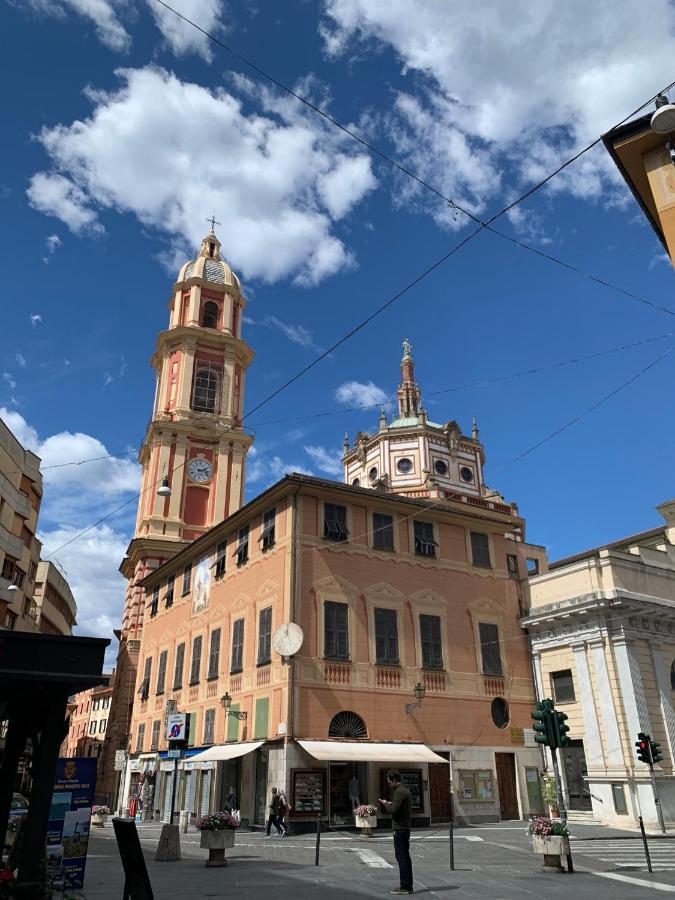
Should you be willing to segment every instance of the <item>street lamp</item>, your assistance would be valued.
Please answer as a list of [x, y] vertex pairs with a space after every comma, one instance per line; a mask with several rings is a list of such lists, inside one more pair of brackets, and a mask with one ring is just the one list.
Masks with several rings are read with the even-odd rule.
[[406, 704], [405, 707], [406, 714], [410, 714], [415, 709], [421, 707], [423, 698], [425, 697], [426, 689], [422, 683], [418, 682], [413, 691], [415, 697], [417, 702]]
[[165, 476], [162, 481], [162, 485], [158, 488], [157, 493], [158, 496], [168, 497], [171, 496], [171, 489], [169, 484], [168, 477]]
[[243, 712], [231, 710], [232, 697], [227, 691], [220, 699], [221, 707], [222, 705], [226, 717], [230, 716], [243, 721], [247, 720], [247, 712]]

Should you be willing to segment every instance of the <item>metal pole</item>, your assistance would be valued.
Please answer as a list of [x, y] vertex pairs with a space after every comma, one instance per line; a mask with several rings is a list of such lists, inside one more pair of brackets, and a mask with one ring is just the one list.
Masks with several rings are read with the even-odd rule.
[[315, 866], [319, 866], [320, 844], [321, 815], [318, 812], [317, 817], [316, 844], [315, 853]]
[[178, 758], [174, 758], [174, 766], [172, 784], [171, 802], [170, 815], [170, 824], [173, 824], [175, 804], [176, 790], [176, 786], [178, 770]]
[[654, 798], [660, 829], [663, 834], [666, 834], [666, 830], [661, 806], [659, 797], [653, 765], [651, 763], [649, 767], [650, 771], [650, 776]]
[[645, 854], [648, 870], [651, 874], [653, 871], [649, 851], [648, 844], [644, 827], [642, 816], [640, 814], [639, 819], [639, 823]]
[[[564, 826], [567, 824], [567, 812], [564, 801], [557, 758], [557, 747], [550, 747], [551, 752], [554, 776], [561, 820]], [[573, 874], [574, 870], [571, 852], [567, 852], [566, 857], [568, 872]]]
[[454, 871], [455, 867], [454, 856], [454, 824], [452, 820], [449, 823], [449, 848], [450, 870]]

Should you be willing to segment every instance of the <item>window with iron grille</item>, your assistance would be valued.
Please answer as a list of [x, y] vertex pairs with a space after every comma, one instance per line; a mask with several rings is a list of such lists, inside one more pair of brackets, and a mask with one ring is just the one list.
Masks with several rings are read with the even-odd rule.
[[148, 700], [152, 663], [152, 657], [147, 657], [145, 661], [144, 675], [138, 690], [138, 694], [141, 696], [141, 700]]
[[239, 529], [238, 538], [238, 542], [235, 551], [236, 562], [237, 566], [240, 566], [247, 562], [248, 558], [249, 536], [249, 526], [247, 525]]
[[271, 662], [271, 638], [272, 616], [272, 608], [268, 607], [261, 610], [259, 614], [259, 626], [258, 655], [257, 664], [260, 665]]
[[157, 615], [158, 609], [160, 588], [158, 586], [153, 589], [152, 599], [149, 605], [151, 619]]
[[222, 379], [222, 368], [216, 365], [204, 362], [196, 362], [193, 384], [191, 408], [197, 411], [220, 413], [220, 386]]
[[394, 550], [394, 536], [393, 517], [388, 515], [373, 513], [373, 546], [375, 549]]
[[215, 576], [218, 578], [223, 576], [225, 572], [226, 562], [226, 541], [222, 541], [217, 544], [216, 551]]
[[474, 566], [484, 568], [491, 568], [491, 563], [489, 547], [489, 542], [487, 534], [479, 532], [471, 532], [470, 535], [471, 542], [472, 560]]
[[182, 688], [182, 682], [185, 651], [185, 643], [180, 643], [176, 649], [176, 656], [174, 674], [173, 690], [176, 690]]
[[188, 563], [184, 565], [183, 571], [182, 592], [183, 596], [189, 593], [191, 585], [191, 578], [192, 564]]
[[399, 661], [397, 621], [397, 614], [396, 610], [384, 608], [375, 608], [374, 612], [375, 626], [376, 660], [378, 664], [398, 665]]
[[152, 724], [151, 741], [151, 750], [157, 750], [159, 747], [160, 732], [161, 720], [154, 720]]
[[168, 652], [167, 650], [163, 650], [160, 654], [159, 659], [156, 694], [160, 695], [164, 693], [165, 685], [166, 671]]
[[507, 569], [510, 576], [515, 577], [519, 577], [519, 568], [518, 559], [517, 555], [513, 554], [507, 554]]
[[137, 734], [136, 749], [136, 753], [143, 752], [144, 748], [145, 728], [145, 724], [141, 723], [138, 727]]
[[215, 709], [213, 708], [205, 710], [203, 744], [214, 744], [215, 716]]
[[440, 616], [424, 614], [420, 614], [420, 631], [422, 654], [422, 665], [426, 668], [442, 669], [443, 665], [441, 631], [441, 621]]
[[165, 599], [165, 606], [168, 608], [173, 605], [174, 596], [174, 592], [175, 576], [170, 574], [167, 579], [167, 589]]
[[231, 662], [231, 674], [235, 674], [242, 671], [243, 665], [243, 652], [244, 630], [244, 619], [238, 619], [233, 623]]
[[327, 659], [347, 660], [349, 656], [348, 629], [348, 605], [343, 603], [328, 601], [324, 602], [324, 654]]
[[262, 544], [262, 550], [265, 551], [270, 549], [275, 544], [275, 524], [276, 510], [273, 509], [266, 512], [263, 517], [263, 524], [259, 540]]
[[218, 677], [219, 671], [219, 661], [221, 634], [221, 629], [217, 628], [211, 632], [209, 655], [209, 662], [207, 679], [214, 679]]
[[499, 630], [497, 624], [487, 623], [479, 623], [479, 634], [481, 647], [482, 667], [483, 674], [490, 675], [503, 675], [499, 635]]
[[345, 506], [326, 503], [324, 506], [324, 537], [336, 541], [346, 541], [349, 533], [347, 527], [347, 512]]
[[193, 641], [191, 666], [190, 679], [190, 684], [195, 684], [199, 682], [200, 676], [202, 641], [202, 636], [196, 636]]
[[414, 531], [415, 553], [417, 555], [428, 557], [435, 557], [437, 544], [434, 538], [434, 528], [432, 523], [414, 520]]

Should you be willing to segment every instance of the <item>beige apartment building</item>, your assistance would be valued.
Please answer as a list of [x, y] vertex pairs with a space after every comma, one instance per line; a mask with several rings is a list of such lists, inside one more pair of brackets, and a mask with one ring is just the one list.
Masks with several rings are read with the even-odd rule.
[[40, 459], [33, 453], [23, 447], [4, 422], [0, 419], [0, 628], [14, 630], [37, 631], [38, 610], [33, 598], [41, 545], [35, 535], [42, 494], [42, 478], [39, 467]]
[[73, 626], [76, 624], [77, 606], [69, 585], [64, 576], [52, 562], [41, 560], [38, 565], [36, 579], [34, 597], [37, 614], [37, 622], [40, 632], [51, 634], [72, 635]]
[[549, 571], [529, 579], [529, 612], [520, 622], [529, 633], [538, 698], [550, 697], [569, 717], [571, 746], [561, 751], [561, 772], [569, 808], [580, 815], [615, 825], [634, 826], [641, 814], [649, 827], [658, 823], [648, 766], [638, 760], [635, 745], [639, 731], [650, 734], [661, 746], [664, 760], [654, 769], [665, 821], [675, 824], [675, 499], [657, 507], [666, 524], [549, 564]]

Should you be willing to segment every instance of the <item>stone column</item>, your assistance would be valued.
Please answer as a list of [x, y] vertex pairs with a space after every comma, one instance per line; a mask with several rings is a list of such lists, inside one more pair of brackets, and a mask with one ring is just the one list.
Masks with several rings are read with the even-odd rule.
[[597, 683], [600, 711], [603, 724], [605, 738], [604, 749], [606, 764], [611, 767], [624, 767], [624, 761], [623, 752], [612, 691], [610, 683], [603, 640], [590, 641], [590, 645]]
[[662, 645], [650, 641], [650, 647], [660, 699], [661, 708], [671, 760], [671, 764], [675, 767], [675, 713], [671, 701], [672, 690], [663, 660]]
[[629, 735], [636, 735], [641, 732], [651, 733], [651, 726], [642, 678], [633, 642], [621, 637], [614, 640], [613, 645], [622, 700], [624, 708]]
[[179, 388], [176, 403], [176, 409], [186, 410], [190, 409], [191, 396], [194, 372], [194, 367], [196, 348], [196, 340], [191, 338], [184, 342], [184, 346], [181, 364], [181, 369], [179, 379]]
[[584, 750], [589, 768], [604, 768], [603, 748], [601, 738], [591, 679], [586, 654], [586, 644], [574, 644], [572, 646], [577, 677], [577, 685], [584, 723], [585, 737]]

